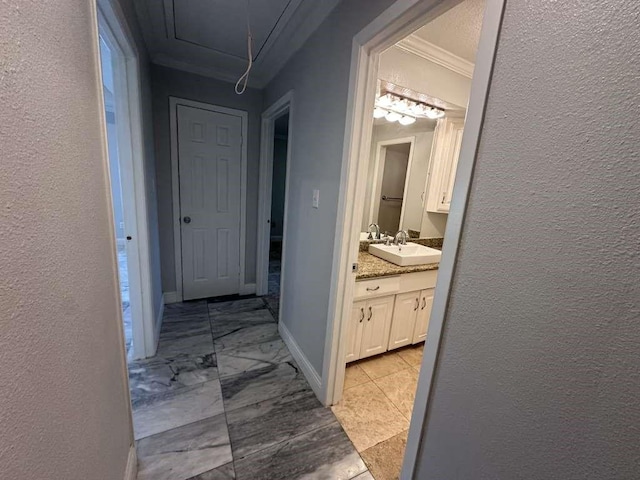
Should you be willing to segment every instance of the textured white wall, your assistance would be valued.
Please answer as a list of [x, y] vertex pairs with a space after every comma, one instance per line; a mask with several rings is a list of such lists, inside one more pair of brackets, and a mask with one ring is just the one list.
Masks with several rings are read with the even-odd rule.
[[640, 65], [638, 61], [640, 4], [634, 0], [590, 2], [578, 1], [508, 0], [507, 5], [456, 272], [429, 412], [418, 478], [534, 479], [637, 479], [640, 468], [639, 434], [640, 430], [640, 202]]
[[258, 183], [261, 115], [262, 111], [262, 91], [249, 88], [242, 96], [235, 94], [233, 84], [153, 64], [151, 68], [153, 96], [153, 118], [156, 152], [156, 174], [158, 189], [158, 206], [163, 292], [172, 292], [176, 290], [175, 279], [175, 261], [173, 235], [172, 188], [171, 179], [171, 157], [169, 102], [170, 96], [241, 110], [249, 112], [248, 125], [247, 199], [245, 269], [245, 283], [254, 283], [256, 278]]
[[[295, 90], [295, 110], [291, 125], [292, 145], [290, 175], [289, 205], [296, 206], [288, 211], [286, 264], [283, 277], [285, 296], [281, 306], [283, 321], [317, 372], [321, 372], [324, 352], [334, 241], [342, 159], [352, 40], [357, 33], [393, 2], [389, 0], [350, 0], [341, 2], [265, 89], [265, 108], [270, 105], [291, 89]], [[318, 209], [312, 208], [313, 189], [320, 189], [320, 205]]]
[[100, 82], [98, 76], [95, 13], [89, 1], [61, 0], [54, 2], [28, 2], [13, 0], [0, 3], [0, 150], [3, 156], [0, 165], [0, 348], [0, 466], [2, 479], [114, 480], [123, 478], [129, 448], [132, 439], [116, 278], [115, 242], [111, 220]]

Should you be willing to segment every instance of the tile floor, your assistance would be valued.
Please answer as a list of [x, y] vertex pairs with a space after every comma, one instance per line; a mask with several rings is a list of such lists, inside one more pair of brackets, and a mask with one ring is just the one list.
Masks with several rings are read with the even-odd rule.
[[353, 444], [330, 409], [322, 407], [278, 334], [276, 322], [262, 298], [248, 298], [224, 303], [190, 302], [166, 306], [157, 357], [129, 363], [129, 372], [139, 464], [138, 480], [211, 480], [228, 479], [275, 480], [284, 479], [369, 480], [373, 479]]
[[395, 480], [399, 478], [413, 406], [424, 345], [420, 344], [349, 364], [346, 369], [343, 399], [339, 404], [332, 407], [333, 412], [360, 454], [375, 480]]

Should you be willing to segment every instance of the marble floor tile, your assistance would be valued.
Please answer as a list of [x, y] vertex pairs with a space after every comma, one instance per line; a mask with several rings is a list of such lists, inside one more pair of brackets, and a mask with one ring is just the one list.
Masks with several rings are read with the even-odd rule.
[[167, 340], [205, 334], [211, 334], [211, 328], [208, 313], [198, 315], [193, 318], [163, 323], [160, 335], [160, 340]]
[[189, 336], [180, 338], [174, 338], [168, 339], [160, 338], [156, 355], [166, 357], [187, 353], [194, 355], [201, 355], [215, 352], [211, 333], [205, 333], [205, 334]]
[[226, 348], [217, 348], [218, 369], [220, 377], [230, 376], [258, 369], [285, 362], [292, 361], [291, 355], [287, 347], [281, 339], [277, 339], [269, 342]]
[[129, 362], [128, 369], [132, 404], [135, 409], [146, 398], [161, 393], [217, 379], [218, 373], [215, 353], [201, 355], [180, 354], [168, 357], [156, 356], [148, 359]]
[[392, 352], [390, 352], [367, 359], [358, 362], [358, 364], [372, 380], [394, 373], [404, 369], [410, 368], [410, 365], [406, 362], [396, 353]]
[[406, 362], [413, 367], [420, 366], [422, 361], [424, 348], [424, 343], [418, 345], [407, 347], [397, 350], [397, 354]]
[[283, 397], [307, 390], [309, 386], [298, 366], [293, 362], [288, 362], [251, 371], [238, 375], [220, 379], [225, 408], [227, 412], [272, 398]]
[[333, 406], [332, 410], [359, 452], [361, 452], [409, 428], [409, 422], [398, 410], [375, 383], [366, 383], [345, 390], [341, 402]]
[[411, 368], [374, 380], [374, 382], [392, 402], [408, 421], [410, 421], [413, 409], [418, 379], [418, 372]]
[[312, 390], [309, 388], [289, 395], [270, 399], [228, 412], [227, 417], [229, 432], [233, 448], [233, 456], [236, 461], [248, 455], [264, 449], [299, 435], [335, 422], [335, 418], [330, 409], [324, 407], [318, 400]]
[[137, 442], [138, 468], [138, 480], [185, 480], [223, 465], [232, 461], [231, 447], [224, 415], [218, 415], [155, 435], [147, 437]]
[[364, 383], [370, 382], [371, 380], [361, 367], [357, 364], [352, 363], [347, 365], [345, 372], [344, 389], [350, 388]]
[[213, 302], [208, 304], [208, 310], [210, 315], [214, 318], [219, 315], [232, 314], [264, 309], [265, 305], [262, 299], [257, 297], [223, 302]]
[[203, 300], [204, 301], [191, 301], [179, 303], [166, 304], [163, 313], [163, 324], [167, 322], [180, 321], [204, 314], [208, 314], [207, 302]]
[[[277, 340], [280, 338], [278, 331], [277, 324], [271, 321], [269, 322], [252, 325], [240, 325], [234, 330], [219, 336], [214, 333], [214, 346], [217, 351], [237, 347]], [[270, 312], [265, 309], [266, 314], [272, 319]]]
[[235, 470], [232, 462], [222, 466], [191, 478], [190, 480], [235, 480]]
[[335, 422], [327, 426], [317, 429], [255, 453], [235, 462], [236, 475], [238, 480], [274, 480], [279, 479], [338, 480], [348, 480], [366, 471], [364, 463], [338, 423]]
[[375, 479], [376, 480], [398, 480], [401, 471], [407, 440], [408, 430], [401, 433], [362, 452], [361, 456]]
[[133, 412], [135, 438], [139, 439], [223, 413], [224, 409], [219, 379], [174, 391], [167, 392], [146, 398]]

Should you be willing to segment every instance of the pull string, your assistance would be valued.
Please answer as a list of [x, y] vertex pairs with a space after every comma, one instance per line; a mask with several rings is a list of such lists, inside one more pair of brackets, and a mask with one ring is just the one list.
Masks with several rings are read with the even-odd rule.
[[[243, 94], [247, 88], [247, 84], [249, 76], [252, 66], [253, 62], [252, 47], [252, 36], [250, 24], [250, 7], [249, 0], [247, 0], [247, 39], [248, 61], [248, 65], [246, 70], [243, 74], [238, 80], [235, 86], [235, 93], [239, 95]], [[242, 86], [240, 89], [240, 84]]]

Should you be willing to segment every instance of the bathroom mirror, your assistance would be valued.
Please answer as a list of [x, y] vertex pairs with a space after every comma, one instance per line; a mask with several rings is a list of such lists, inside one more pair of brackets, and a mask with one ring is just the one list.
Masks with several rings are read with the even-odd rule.
[[[361, 240], [368, 240], [367, 227], [373, 223], [379, 225], [381, 233], [387, 232], [393, 236], [399, 230], [406, 230], [413, 236], [441, 236], [440, 231], [444, 232], [447, 215], [435, 215], [434, 219], [422, 218], [426, 216], [424, 207], [431, 150], [436, 121], [424, 118], [420, 118], [411, 125], [402, 125], [397, 122], [391, 123], [383, 118], [375, 120], [373, 130], [362, 224]], [[434, 221], [437, 228], [431, 228]]]

